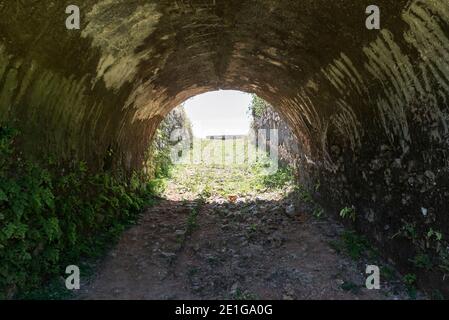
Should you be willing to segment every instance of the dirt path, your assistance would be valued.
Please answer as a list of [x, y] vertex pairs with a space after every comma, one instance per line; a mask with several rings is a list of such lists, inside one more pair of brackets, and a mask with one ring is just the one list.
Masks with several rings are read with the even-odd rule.
[[[323, 220], [313, 217], [308, 206], [291, 200], [297, 198], [288, 185], [276, 189], [258, 190], [254, 195], [247, 191], [236, 195], [236, 199], [225, 194], [238, 184], [240, 189], [250, 176], [239, 171], [241, 176], [236, 178], [236, 172], [214, 168], [203, 168], [203, 172], [187, 167], [177, 172], [178, 180], [170, 181], [163, 201], [143, 214], [139, 224], [124, 233], [116, 248], [111, 251], [100, 267], [97, 276], [82, 290], [80, 297], [86, 299], [407, 299], [408, 295], [403, 286], [390, 275], [387, 283], [383, 277], [381, 290], [369, 290], [365, 288], [364, 261], [355, 261], [345, 254], [341, 239], [344, 232], [340, 226], [327, 218]], [[211, 181], [210, 177], [222, 177], [217, 181]], [[192, 185], [199, 186], [197, 191]]]

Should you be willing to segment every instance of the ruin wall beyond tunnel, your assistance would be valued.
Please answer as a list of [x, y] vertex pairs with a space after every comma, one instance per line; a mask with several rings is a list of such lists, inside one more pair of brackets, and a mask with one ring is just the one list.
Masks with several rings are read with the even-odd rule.
[[[22, 151], [39, 158], [49, 153], [62, 159], [83, 159], [95, 168], [102, 169], [107, 155], [113, 150], [113, 167], [130, 169], [142, 166], [144, 153], [157, 126], [169, 111], [191, 96], [217, 89], [235, 89], [255, 93], [275, 107], [297, 135], [301, 148], [301, 180], [329, 210], [337, 212], [344, 207], [354, 207], [357, 217], [354, 225], [378, 243], [386, 254], [395, 257], [405, 273], [416, 268], [408, 262], [422, 251], [435, 250], [435, 268], [421, 283], [436, 283], [443, 293], [448, 294], [449, 285], [443, 276], [449, 269], [441, 255], [448, 251], [435, 243], [449, 238], [448, 106], [449, 86], [449, 3], [445, 0], [375, 0], [381, 11], [381, 30], [366, 30], [366, 7], [374, 1], [284, 0], [185, 0], [181, 1], [147, 0], [11, 1], [0, 0], [0, 123], [18, 127], [23, 132]], [[74, 1], [81, 8], [81, 30], [67, 30], [65, 8]], [[413, 239], [403, 231], [413, 227], [418, 236]], [[430, 230], [440, 232], [442, 240], [434, 239]]]

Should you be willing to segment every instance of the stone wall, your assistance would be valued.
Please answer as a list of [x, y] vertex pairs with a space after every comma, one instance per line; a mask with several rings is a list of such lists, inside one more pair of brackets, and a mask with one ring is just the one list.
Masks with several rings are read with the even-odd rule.
[[168, 170], [173, 164], [171, 157], [171, 152], [175, 149], [176, 144], [181, 143], [178, 139], [184, 139], [190, 143], [193, 139], [193, 133], [191, 124], [182, 104], [169, 113], [164, 119], [159, 126], [154, 137], [152, 144], [149, 151], [149, 155], [146, 168], [151, 177], [157, 176], [158, 174], [164, 176], [167, 172], [159, 172], [161, 171]]
[[265, 102], [261, 102], [265, 105], [263, 109], [258, 112], [252, 112], [253, 118], [251, 126], [251, 136], [259, 135], [263, 136], [267, 141], [269, 134], [270, 136], [269, 130], [276, 130], [278, 144], [277, 149], [278, 147], [279, 164], [285, 167], [287, 166], [293, 169], [296, 174], [300, 176], [300, 172], [298, 172], [300, 156], [303, 152], [300, 150], [300, 146], [297, 138], [288, 125], [275, 110], [272, 106]]

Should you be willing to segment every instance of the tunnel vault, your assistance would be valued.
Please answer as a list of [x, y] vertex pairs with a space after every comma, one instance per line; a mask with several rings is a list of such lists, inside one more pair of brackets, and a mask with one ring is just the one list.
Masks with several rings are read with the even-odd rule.
[[[437, 225], [441, 232], [449, 236], [448, 200], [449, 120], [447, 99], [449, 95], [449, 3], [444, 0], [375, 0], [381, 11], [381, 30], [366, 30], [366, 8], [373, 1], [283, 0], [197, 0], [170, 1], [166, 0], [82, 0], [74, 1], [35, 1], [31, 4], [0, 0], [0, 124], [14, 123], [23, 133], [22, 149], [35, 157], [50, 153], [64, 159], [82, 159], [100, 169], [109, 150], [114, 150], [114, 167], [140, 168], [151, 137], [161, 120], [170, 110], [194, 95], [217, 89], [234, 89], [255, 93], [276, 107], [298, 137], [301, 147], [302, 183], [318, 191], [316, 196], [331, 209], [354, 205], [358, 213], [357, 226], [394, 254], [404, 244], [388, 241], [405, 220], [422, 225]], [[65, 8], [76, 1], [82, 12], [81, 30], [67, 30]]]

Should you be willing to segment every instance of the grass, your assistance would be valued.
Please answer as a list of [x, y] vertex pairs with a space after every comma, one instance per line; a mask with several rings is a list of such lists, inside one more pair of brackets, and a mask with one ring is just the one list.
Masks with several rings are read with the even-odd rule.
[[339, 253], [345, 253], [354, 260], [359, 260], [364, 256], [373, 257], [377, 257], [377, 252], [370, 245], [368, 240], [363, 236], [359, 235], [353, 231], [344, 231], [342, 234], [341, 239], [337, 241], [331, 241], [330, 243], [331, 247]]
[[355, 221], [357, 216], [356, 217], [356, 212], [354, 208], [346, 207], [340, 211], [340, 216], [345, 219], [349, 219], [353, 221]]
[[257, 151], [256, 148], [245, 139], [239, 139], [234, 141], [210, 140], [196, 140], [196, 145], [201, 147], [202, 153], [195, 156], [192, 153], [185, 155], [184, 163], [179, 164], [175, 167], [172, 175], [174, 182], [184, 191], [201, 195], [202, 199], [216, 196], [223, 197], [227, 197], [231, 195], [241, 196], [263, 192], [269, 190], [279, 190], [284, 188], [288, 184], [293, 184], [293, 175], [290, 169], [280, 168], [269, 175], [269, 169], [274, 167], [273, 162], [265, 155]]
[[258, 300], [259, 299], [257, 295], [247, 291], [242, 291], [241, 289], [237, 289], [235, 293], [235, 294], [232, 295], [232, 299], [240, 301]]
[[416, 287], [416, 282], [417, 278], [415, 274], [414, 274], [408, 273], [410, 274], [406, 274], [403, 278], [403, 280], [407, 288], [408, 293], [411, 299], [416, 299], [417, 292]]
[[187, 229], [186, 233], [189, 234], [190, 234], [198, 228], [198, 214], [199, 212], [197, 208], [194, 208], [192, 209], [187, 221]]
[[413, 259], [409, 259], [414, 265], [415, 267], [423, 269], [430, 270], [432, 267], [433, 265], [430, 256], [426, 254], [417, 254]]
[[340, 287], [345, 291], [351, 292], [355, 294], [357, 294], [360, 290], [361, 286], [349, 281], [345, 281]]

